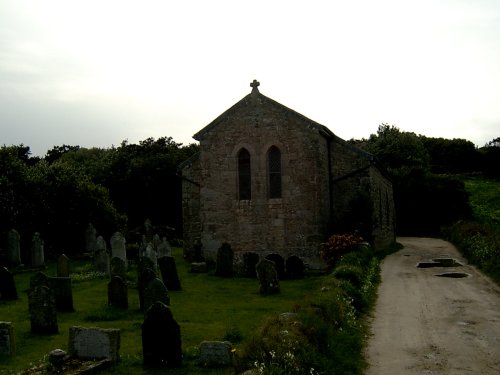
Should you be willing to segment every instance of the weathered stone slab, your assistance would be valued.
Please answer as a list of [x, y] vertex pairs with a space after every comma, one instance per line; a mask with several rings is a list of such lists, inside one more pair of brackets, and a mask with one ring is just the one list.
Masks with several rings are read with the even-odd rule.
[[142, 332], [143, 358], [145, 367], [155, 367], [159, 368], [166, 367], [180, 367], [182, 362], [181, 334], [179, 325], [174, 319], [169, 307], [161, 302], [155, 302], [148, 310], [141, 328]]
[[117, 257], [121, 259], [125, 262], [125, 270], [127, 267], [126, 242], [126, 240], [124, 236], [119, 232], [115, 232], [112, 236], [110, 240], [111, 248], [111, 256], [113, 257]]
[[168, 290], [175, 291], [182, 290], [181, 285], [178, 274], [174, 257], [170, 256], [166, 256], [158, 258], [158, 263], [162, 277], [164, 283]]
[[200, 345], [200, 356], [198, 362], [200, 366], [207, 367], [226, 367], [232, 365], [232, 355], [231, 351], [232, 347], [231, 343], [227, 341], [222, 342], [220, 341], [203, 341]]
[[15, 341], [14, 328], [11, 322], [0, 321], [0, 355], [4, 355], [11, 356], [15, 355]]
[[285, 278], [285, 263], [284, 259], [280, 254], [272, 253], [273, 254], [268, 254], [265, 258], [273, 262], [274, 262], [278, 278], [281, 280]]
[[21, 263], [20, 240], [20, 235], [15, 229], [11, 229], [7, 235], [6, 248], [7, 262], [9, 266], [13, 267], [17, 266]]
[[262, 259], [256, 266], [256, 270], [260, 285], [260, 294], [275, 294], [280, 292], [280, 287], [279, 282], [278, 275], [276, 271], [274, 262], [270, 260], [266, 259]]
[[139, 299], [140, 307], [141, 311], [145, 311], [144, 304], [144, 295], [145, 289], [149, 282], [155, 279], [156, 277], [156, 273], [150, 268], [144, 268], [138, 276], [138, 280], [137, 285]]
[[94, 266], [96, 270], [97, 271], [105, 274], [109, 274], [110, 270], [110, 261], [109, 256], [106, 250], [104, 249], [99, 249], [95, 251], [94, 256]]
[[0, 267], [0, 299], [5, 300], [14, 300], [18, 299], [17, 289], [15, 283], [13, 275], [8, 269], [4, 267]]
[[44, 260], [44, 242], [40, 235], [40, 233], [36, 232], [33, 237], [31, 245], [31, 266], [35, 268], [42, 267], [45, 265]]
[[162, 241], [158, 244], [157, 248], [157, 252], [158, 258], [165, 256], [170, 256], [172, 255], [172, 251], [170, 245], [167, 240], [166, 237], [163, 237]]
[[204, 273], [208, 272], [208, 267], [206, 262], [193, 262], [195, 263], [191, 263], [191, 268], [190, 272], [195, 273]]
[[30, 279], [30, 288], [32, 291], [35, 287], [40, 286], [49, 286], [48, 278], [49, 278], [46, 274], [40, 271], [34, 274]]
[[125, 280], [126, 278], [126, 270], [127, 272], [126, 262], [121, 258], [117, 257], [113, 257], [110, 261], [110, 275], [111, 279], [114, 276], [118, 276]]
[[74, 326], [69, 328], [69, 336], [68, 353], [74, 357], [84, 359], [109, 359], [113, 361], [118, 361], [120, 358], [119, 352], [120, 346], [120, 329], [106, 329], [93, 327], [89, 328]]
[[69, 277], [70, 273], [70, 259], [64, 254], [62, 254], [58, 257], [57, 262], [57, 276], [60, 277]]
[[31, 329], [32, 333], [52, 334], [58, 332], [56, 301], [54, 291], [46, 286], [37, 286], [32, 290], [28, 294]]
[[108, 305], [126, 309], [128, 308], [128, 288], [127, 284], [121, 277], [117, 276], [113, 276], [108, 284]]
[[168, 294], [168, 291], [163, 282], [159, 278], [155, 278], [148, 282], [144, 290], [143, 310], [146, 311], [157, 301], [161, 302], [168, 306], [170, 305], [170, 298]]

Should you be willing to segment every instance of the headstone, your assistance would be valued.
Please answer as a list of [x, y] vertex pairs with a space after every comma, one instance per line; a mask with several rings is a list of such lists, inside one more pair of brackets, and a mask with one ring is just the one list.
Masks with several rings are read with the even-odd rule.
[[229, 277], [233, 276], [233, 263], [234, 253], [230, 245], [226, 243], [223, 243], [217, 252], [216, 268], [215, 273], [216, 276]]
[[55, 298], [56, 302], [56, 309], [59, 311], [70, 312], [74, 311], [73, 303], [72, 288], [71, 278], [67, 277], [48, 277], [48, 287], [54, 291]]
[[137, 285], [139, 300], [140, 309], [141, 311], [145, 311], [144, 304], [144, 294], [146, 286], [148, 285], [150, 281], [154, 280], [156, 277], [156, 273], [150, 268], [146, 268], [139, 271], [141, 272], [138, 276], [138, 280]]
[[64, 254], [63, 254], [58, 257], [57, 262], [57, 276], [60, 277], [69, 277], [70, 271], [69, 263], [70, 261], [68, 257]]
[[146, 219], [144, 223], [145, 233], [145, 239], [146, 243], [153, 243], [153, 234], [154, 236], [153, 230], [153, 226], [151, 221], [148, 217], [148, 219]]
[[204, 341], [200, 344], [199, 351], [200, 349], [199, 365], [205, 367], [225, 367], [232, 366], [231, 343], [227, 341]]
[[182, 355], [180, 327], [173, 317], [170, 308], [166, 305], [160, 302], [155, 302], [148, 310], [141, 328], [142, 332], [143, 358], [145, 367], [180, 367], [182, 364]]
[[191, 263], [191, 272], [194, 273], [204, 273], [208, 272], [208, 267], [206, 262], [193, 262], [195, 263]]
[[158, 262], [163, 281], [168, 290], [173, 291], [177, 291], [182, 289], [179, 278], [174, 257], [170, 256], [166, 256], [158, 258]]
[[150, 259], [153, 265], [153, 268], [156, 272], [157, 268], [157, 257], [156, 252], [155, 252], [151, 243], [149, 243], [146, 245], [146, 249], [143, 257], [146, 258]]
[[146, 311], [157, 301], [161, 302], [168, 306], [170, 305], [170, 298], [168, 294], [168, 290], [163, 283], [159, 278], [155, 278], [148, 283], [147, 284], [144, 290], [144, 295], [143, 310]]
[[3, 355], [11, 356], [15, 355], [15, 343], [14, 328], [11, 322], [0, 321], [0, 356]]
[[30, 279], [30, 289], [32, 290], [36, 288], [38, 286], [49, 286], [48, 277], [45, 273], [44, 273], [40, 271], [34, 274]]
[[110, 263], [109, 256], [106, 250], [104, 249], [99, 249], [95, 251], [94, 262], [94, 266], [96, 270], [97, 271], [105, 274], [109, 274], [110, 268]]
[[128, 287], [126, 282], [119, 276], [113, 276], [108, 284], [108, 305], [113, 306], [120, 308], [127, 309], [128, 307]]
[[20, 240], [20, 235], [15, 229], [11, 229], [7, 235], [6, 252], [8, 265], [13, 267], [21, 264]]
[[68, 352], [70, 356], [82, 359], [91, 359], [95, 360], [102, 359], [108, 359], [114, 362], [120, 359], [119, 351], [120, 347], [120, 330], [118, 329], [88, 328], [75, 326], [69, 328], [69, 337]]
[[111, 248], [111, 256], [121, 258], [125, 263], [125, 267], [127, 267], [126, 243], [126, 240], [124, 236], [119, 232], [115, 232], [112, 236], [110, 240]]
[[276, 271], [274, 262], [270, 260], [266, 259], [262, 259], [256, 266], [256, 270], [260, 285], [260, 294], [275, 294], [280, 292], [279, 279]]
[[125, 280], [126, 278], [126, 265], [125, 261], [121, 258], [117, 257], [113, 257], [110, 261], [110, 277], [117, 276], [118, 276]]
[[102, 236], [98, 236], [96, 239], [96, 251], [103, 250], [107, 251], [107, 246], [105, 241], [103, 237]]
[[33, 237], [31, 245], [31, 266], [35, 268], [44, 266], [44, 242], [40, 235], [40, 233], [36, 232]]
[[274, 262], [277, 273], [280, 280], [285, 278], [285, 262], [282, 256], [278, 254], [274, 253], [267, 255], [265, 258]]
[[304, 277], [305, 267], [305, 265], [303, 261], [298, 256], [292, 255], [286, 261], [286, 276], [290, 279], [299, 279]]
[[17, 290], [12, 273], [8, 269], [4, 267], [0, 267], [0, 300], [17, 300], [18, 298]]
[[162, 242], [159, 235], [158, 234], [154, 234], [152, 241], [153, 248], [156, 252], [158, 251], [158, 247], [161, 243]]
[[86, 229], [85, 234], [85, 240], [86, 252], [93, 256], [93, 255], [97, 248], [97, 241], [96, 243], [97, 234], [96, 230], [93, 225], [89, 223]]
[[29, 305], [29, 309], [31, 324], [31, 331], [34, 333], [40, 333], [47, 334], [58, 333], [58, 329], [55, 294], [53, 290], [45, 286], [37, 286], [28, 293]]
[[160, 244], [158, 245], [157, 250], [157, 254], [158, 258], [165, 256], [170, 256], [173, 254], [172, 253], [170, 245], [167, 240], [164, 236]]
[[243, 276], [253, 278], [257, 277], [256, 276], [256, 266], [259, 261], [260, 258], [258, 254], [253, 252], [247, 252], [243, 254]]

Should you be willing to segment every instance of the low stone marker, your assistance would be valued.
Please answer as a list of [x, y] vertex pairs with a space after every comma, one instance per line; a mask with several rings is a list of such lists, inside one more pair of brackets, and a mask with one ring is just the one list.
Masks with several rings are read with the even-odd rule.
[[232, 355], [231, 351], [232, 347], [231, 343], [227, 341], [222, 342], [220, 341], [203, 341], [200, 345], [200, 356], [198, 362], [199, 365], [203, 367], [226, 367], [232, 365]]
[[278, 276], [277, 272], [275, 268], [275, 263], [267, 259], [263, 259], [257, 264], [256, 269], [257, 274], [260, 284], [260, 294], [275, 294], [280, 293], [280, 289]]
[[54, 291], [46, 286], [37, 286], [28, 293], [29, 309], [31, 324], [31, 332], [36, 333], [49, 334], [58, 333], [56, 302]]
[[128, 308], [128, 288], [127, 284], [121, 277], [117, 276], [113, 276], [108, 284], [108, 305], [126, 309]]
[[69, 328], [69, 335], [68, 352], [70, 356], [82, 359], [108, 359], [114, 362], [120, 359], [119, 351], [120, 347], [120, 329], [106, 329], [93, 327], [89, 328], [74, 326]]
[[178, 274], [174, 257], [170, 256], [165, 256], [158, 258], [158, 263], [162, 277], [163, 281], [168, 290], [173, 291], [178, 291], [182, 289]]
[[17, 290], [14, 279], [12, 273], [8, 269], [4, 267], [0, 267], [0, 300], [17, 300], [18, 298]]
[[57, 262], [57, 276], [60, 277], [69, 277], [70, 272], [70, 268], [69, 265], [70, 259], [64, 254], [62, 254], [58, 257]]
[[11, 322], [0, 321], [0, 355], [4, 355], [11, 356], [15, 355], [15, 343], [14, 328]]
[[182, 355], [180, 327], [173, 317], [170, 308], [161, 302], [155, 302], [146, 313], [145, 319], [141, 327], [142, 331], [143, 358], [145, 367], [180, 367], [182, 364]]

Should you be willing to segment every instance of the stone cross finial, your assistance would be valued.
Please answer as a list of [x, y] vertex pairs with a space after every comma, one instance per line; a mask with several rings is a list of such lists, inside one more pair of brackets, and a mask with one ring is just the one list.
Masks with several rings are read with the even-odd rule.
[[254, 92], [254, 91], [258, 92], [258, 86], [261, 84], [256, 80], [254, 79], [252, 83], [250, 83], [250, 85], [252, 88], [252, 92]]

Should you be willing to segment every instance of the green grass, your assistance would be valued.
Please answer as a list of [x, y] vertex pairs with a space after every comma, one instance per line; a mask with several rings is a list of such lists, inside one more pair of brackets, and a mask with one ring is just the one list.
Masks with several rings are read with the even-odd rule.
[[[242, 342], [252, 336], [266, 316], [292, 310], [294, 306], [304, 300], [308, 294], [317, 289], [322, 276], [312, 275], [300, 280], [281, 280], [281, 294], [266, 296], [260, 295], [258, 281], [254, 279], [236, 278], [224, 279], [208, 274], [189, 274], [189, 266], [182, 258], [181, 249], [175, 248], [174, 253], [183, 290], [170, 292], [171, 306], [174, 317], [181, 327], [182, 345], [184, 356], [183, 368], [169, 370], [168, 374], [230, 374], [232, 369], [215, 370], [201, 369], [196, 366], [198, 345], [204, 340], [223, 340], [229, 338]], [[59, 334], [45, 336], [35, 335], [30, 332], [27, 292], [32, 272], [18, 273], [14, 276], [19, 296], [18, 301], [0, 301], [0, 320], [13, 322], [16, 339], [16, 355], [12, 357], [0, 357], [0, 373], [14, 374], [27, 368], [30, 364], [42, 361], [49, 351], [58, 348], [68, 350], [68, 334], [70, 326], [117, 328], [121, 329], [121, 361], [111, 369], [104, 372], [115, 374], [137, 374], [144, 373], [142, 361], [141, 326], [144, 314], [140, 312], [137, 290], [135, 286], [136, 273], [133, 266], [129, 271], [127, 277], [131, 284], [129, 288], [129, 309], [124, 312], [107, 306], [107, 279], [88, 272], [92, 269], [85, 262], [73, 262], [71, 266], [74, 271], [73, 296], [75, 312], [69, 313], [58, 312]], [[46, 273], [51, 276], [56, 274], [54, 263], [49, 263]], [[239, 343], [235, 343], [237, 351]]]
[[494, 225], [500, 233], [500, 181], [487, 179], [479, 177], [469, 177], [463, 179], [464, 184], [467, 191], [470, 195], [470, 201], [473, 211], [475, 217], [478, 221]]

